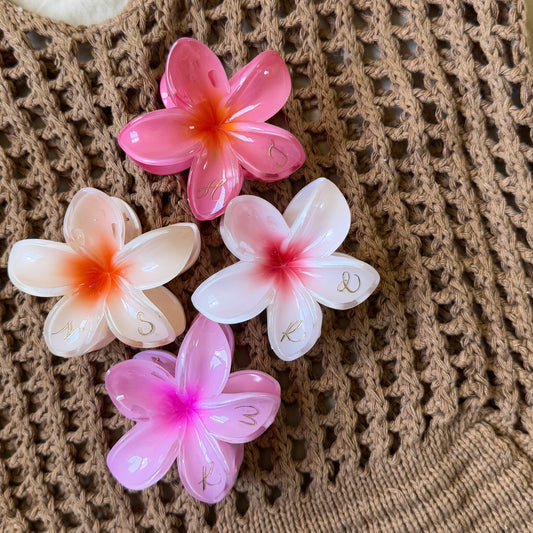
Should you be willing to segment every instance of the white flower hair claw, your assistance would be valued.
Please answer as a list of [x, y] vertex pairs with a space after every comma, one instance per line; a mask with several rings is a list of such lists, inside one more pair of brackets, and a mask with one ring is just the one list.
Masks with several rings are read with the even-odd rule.
[[272, 349], [282, 359], [288, 361], [296, 359], [310, 350], [320, 336], [322, 321], [322, 312], [318, 304], [340, 310], [349, 309], [361, 303], [372, 293], [379, 283], [379, 275], [373, 267], [348, 255], [335, 252], [347, 236], [350, 225], [350, 213], [348, 204], [339, 189], [329, 180], [320, 178], [303, 188], [291, 201], [283, 215], [267, 201], [255, 196], [240, 196], [230, 202], [220, 225], [221, 235], [227, 247], [240, 261], [218, 272], [202, 283], [193, 294], [192, 303], [203, 315], [216, 322], [230, 324], [248, 320], [267, 308], [268, 334]]
[[162, 286], [192, 265], [197, 259], [200, 248], [200, 237], [196, 224], [180, 223], [141, 234], [140, 222], [131, 207], [121, 200], [92, 188], [84, 188], [75, 194], [66, 212], [63, 228], [65, 243], [34, 239], [19, 241], [12, 247], [8, 262], [8, 275], [15, 286], [26, 293], [43, 297], [63, 296], [50, 312], [44, 324], [44, 339], [51, 352], [62, 357], [78, 356], [104, 347], [116, 338], [131, 346], [149, 348], [164, 345], [174, 340], [185, 328], [185, 317], [181, 304], [171, 291]]

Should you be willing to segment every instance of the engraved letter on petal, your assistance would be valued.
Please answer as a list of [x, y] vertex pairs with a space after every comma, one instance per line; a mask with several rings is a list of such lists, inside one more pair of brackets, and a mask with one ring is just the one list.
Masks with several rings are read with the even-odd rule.
[[205, 491], [206, 487], [209, 486], [215, 486], [221, 483], [219, 481], [212, 483], [208, 481], [208, 479], [211, 475], [213, 472], [214, 467], [214, 463], [212, 462], [211, 461], [208, 472], [206, 465], [202, 466], [202, 478], [199, 484], [202, 484], [202, 490]]
[[286, 339], [291, 342], [300, 342], [304, 340], [306, 335], [304, 330], [302, 330], [300, 338], [295, 338], [291, 336], [296, 333], [303, 325], [303, 320], [297, 320], [299, 321], [290, 322], [288, 326], [281, 336], [280, 342], [282, 342]]
[[65, 333], [64, 340], [69, 340], [72, 336], [78, 332], [82, 332], [84, 329], [85, 325], [87, 321], [86, 320], [82, 321], [82, 322], [79, 327], [73, 329], [73, 325], [71, 320], [66, 323], [64, 327], [55, 332], [52, 332], [52, 335], [56, 335], [61, 333], [63, 332]]
[[209, 195], [212, 200], [215, 200], [214, 196], [215, 192], [225, 184], [227, 178], [223, 177], [216, 183], [214, 179], [212, 180], [205, 186], [200, 189], [201, 194], [196, 198], [201, 199]]
[[[273, 160], [275, 165], [278, 167], [284, 167], [288, 160], [288, 156], [285, 153], [275, 146], [272, 140], [267, 152], [268, 157]], [[274, 156], [273, 154], [274, 151]]]
[[337, 291], [340, 292], [348, 291], [350, 293], [356, 293], [360, 286], [360, 279], [358, 275], [354, 274], [355, 281], [350, 286], [351, 280], [351, 274], [347, 271], [342, 272], [342, 280], [337, 287]]
[[250, 411], [251, 412], [242, 413], [243, 418], [245, 418], [248, 420], [239, 420], [240, 423], [247, 425], [253, 426], [257, 425], [257, 420], [256, 422], [255, 417], [259, 414], [259, 410], [256, 407], [252, 406], [236, 406], [235, 409], [246, 409]]
[[151, 334], [154, 330], [154, 324], [151, 322], [143, 319], [144, 313], [141, 311], [139, 311], [136, 316], [137, 320], [141, 322], [142, 323], [147, 325], [148, 329], [144, 330], [140, 327], [139, 326], [137, 330], [139, 334], [143, 336], [147, 336]]

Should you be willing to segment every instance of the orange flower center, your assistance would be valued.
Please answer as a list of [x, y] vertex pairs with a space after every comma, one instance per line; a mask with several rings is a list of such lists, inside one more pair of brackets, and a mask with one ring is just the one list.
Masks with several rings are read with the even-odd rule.
[[202, 139], [203, 143], [207, 145], [208, 149], [213, 149], [218, 146], [226, 140], [225, 131], [231, 130], [232, 126], [228, 121], [229, 110], [223, 105], [209, 101], [205, 101], [201, 104], [196, 106], [191, 112], [190, 129], [196, 132]]
[[120, 290], [120, 282], [124, 275], [127, 267], [124, 264], [118, 265], [115, 260], [116, 248], [111, 245], [101, 246], [99, 257], [96, 259], [80, 254], [73, 258], [66, 267], [71, 278], [72, 287], [77, 295], [85, 300], [87, 304], [95, 304], [108, 297], [110, 293]]

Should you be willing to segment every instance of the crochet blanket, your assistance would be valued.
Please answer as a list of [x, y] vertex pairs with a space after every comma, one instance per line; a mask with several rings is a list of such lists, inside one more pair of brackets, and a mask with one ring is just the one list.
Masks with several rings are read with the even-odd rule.
[[[160, 532], [175, 531], [312, 532], [527, 531], [533, 521], [533, 190], [530, 183], [533, 166], [533, 79], [526, 37], [524, 0], [132, 0], [120, 15], [95, 27], [73, 27], [19, 10], [6, 0], [0, 2], [0, 530], [7, 532], [52, 531]], [[258, 440], [245, 446], [244, 462], [233, 492], [213, 507], [193, 501], [182, 488], [175, 467], [156, 485], [139, 493], [123, 489], [108, 472], [104, 457], [130, 425], [112, 406], [103, 386], [106, 369], [136, 352], [116, 341], [98, 352], [70, 360], [50, 355], [42, 338], [43, 321], [54, 302], [19, 293], [6, 278], [7, 254], [15, 241], [29, 237], [61, 240], [61, 223], [70, 198], [83, 186], [97, 187], [132, 204], [146, 230], [193, 219], [185, 199], [185, 175], [158, 177], [147, 174], [125, 157], [115, 141], [119, 130], [135, 115], [161, 107], [157, 87], [170, 45], [180, 36], [193, 36], [209, 45], [232, 73], [266, 48], [277, 50], [289, 66], [294, 91], [276, 121], [298, 136], [308, 154], [306, 164], [290, 178], [274, 184], [246, 181], [243, 193], [260, 195], [282, 210], [302, 185], [322, 175], [334, 181], [348, 200], [352, 216], [351, 231], [342, 249], [377, 268], [382, 283], [367, 302], [349, 311], [324, 310], [323, 336], [306, 356], [287, 364], [269, 352], [264, 315], [233, 327], [237, 344], [233, 369], [256, 368], [280, 380], [283, 404], [273, 426]], [[189, 296], [203, 280], [234, 260], [219, 238], [218, 221], [200, 223], [202, 250], [197, 264], [169, 286], [186, 305], [188, 323], [195, 315]]]

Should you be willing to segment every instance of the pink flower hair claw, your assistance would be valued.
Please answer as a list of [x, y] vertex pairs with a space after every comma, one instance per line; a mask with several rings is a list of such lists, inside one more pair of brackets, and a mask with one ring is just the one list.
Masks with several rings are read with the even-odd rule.
[[342, 253], [334, 253], [347, 236], [350, 225], [350, 211], [347, 202], [337, 187], [330, 181], [320, 178], [303, 188], [291, 201], [283, 215], [265, 200], [254, 196], [241, 196], [231, 201], [220, 224], [220, 232], [226, 246], [240, 261], [218, 272], [202, 283], [193, 294], [192, 302], [199, 311], [211, 319], [223, 323], [238, 323], [252, 318], [267, 307], [268, 337], [273, 350], [283, 360], [294, 360], [309, 351], [321, 334], [322, 312], [318, 304], [341, 310], [353, 307], [364, 301], [378, 285], [379, 275], [370, 265]]
[[185, 316], [179, 300], [163, 285], [188, 268], [196, 261], [200, 248], [200, 237], [196, 225], [187, 223], [176, 224], [141, 234], [140, 223], [134, 211], [123, 201], [90, 187], [76, 192], [67, 210], [64, 221], [63, 232], [66, 243], [32, 239], [17, 242], [9, 253], [8, 274], [14, 285], [21, 290], [33, 295], [46, 297], [63, 296], [48, 315], [44, 325], [44, 339], [51, 352], [62, 357], [78, 356], [104, 347], [116, 337], [126, 344], [137, 347], [157, 347], [172, 341], [185, 329]]
[[239, 194], [243, 181], [243, 169], [254, 178], [268, 182], [287, 177], [300, 167], [305, 159], [304, 151], [298, 140], [289, 132], [265, 122], [282, 108], [290, 94], [291, 82], [288, 70], [278, 53], [271, 51], [263, 52], [228, 80], [221, 62], [208, 47], [193, 39], [183, 37], [175, 43], [170, 52], [160, 87], [165, 109], [146, 113], [127, 124], [118, 136], [118, 143], [131, 159], [143, 169], [154, 174], [165, 175], [180, 172], [190, 167], [187, 190], [188, 202], [195, 217], [200, 220], [211, 220], [222, 214], [230, 200]]
[[105, 382], [106, 388], [114, 404], [123, 415], [136, 422], [135, 426], [117, 442], [108, 455], [107, 462], [111, 472], [121, 484], [130, 489], [143, 489], [155, 483], [164, 476], [175, 459], [183, 486], [194, 498], [207, 503], [216, 503], [228, 494], [235, 482], [243, 457], [243, 444], [257, 438], [272, 424], [280, 404], [280, 387], [276, 380], [266, 374], [255, 371], [241, 371], [230, 374], [233, 345], [233, 335], [229, 326], [222, 326], [198, 314], [186, 335], [177, 357], [165, 351], [145, 351], [137, 354], [133, 359], [116, 364], [107, 371]]

